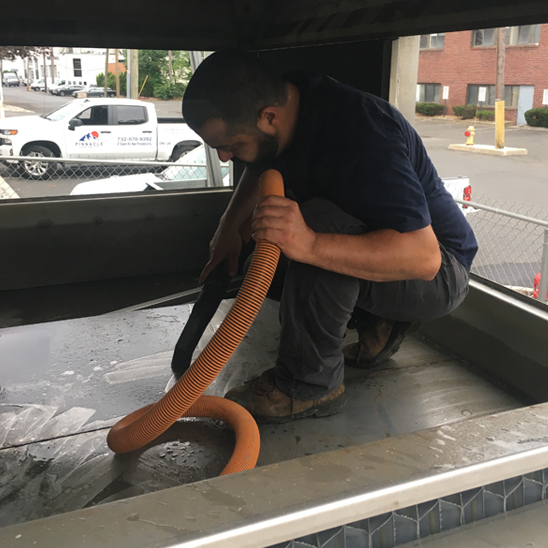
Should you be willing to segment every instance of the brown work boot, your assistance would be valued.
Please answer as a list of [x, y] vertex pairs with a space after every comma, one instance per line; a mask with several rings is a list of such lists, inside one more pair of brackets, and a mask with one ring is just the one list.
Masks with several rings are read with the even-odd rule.
[[285, 394], [277, 386], [275, 378], [274, 369], [269, 369], [256, 378], [249, 381], [243, 385], [230, 390], [224, 397], [239, 404], [251, 413], [258, 423], [265, 424], [276, 424], [310, 416], [323, 417], [338, 413], [344, 405], [346, 399], [344, 382], [328, 395], [315, 400], [299, 400]]
[[385, 361], [395, 354], [401, 345], [411, 324], [410, 322], [402, 322], [383, 319], [379, 318], [377, 322], [365, 322], [357, 325], [357, 329], [359, 337], [359, 342], [352, 343], [343, 348], [343, 353], [346, 365], [353, 367], [364, 368], [368, 368], [373, 367]]

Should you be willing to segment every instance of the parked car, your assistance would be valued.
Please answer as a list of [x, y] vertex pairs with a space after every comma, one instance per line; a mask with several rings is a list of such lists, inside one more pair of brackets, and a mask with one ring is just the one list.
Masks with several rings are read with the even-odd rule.
[[81, 85], [71, 84], [63, 86], [54, 89], [52, 93], [59, 96], [72, 95], [73, 93], [81, 91], [85, 89], [85, 86]]
[[4, 86], [11, 87], [15, 87], [15, 86], [19, 87], [20, 83], [20, 81], [18, 77], [15, 73], [4, 73], [2, 80], [2, 85]]
[[42, 79], [38, 80], [33, 80], [30, 85], [30, 88], [34, 91], [43, 91], [44, 89], [44, 80]]
[[[150, 190], [174, 190], [206, 187], [207, 182], [206, 154], [204, 145], [200, 146], [182, 156], [177, 162], [180, 166], [170, 166], [159, 173], [146, 173], [112, 177], [78, 184], [72, 191], [70, 195], [83, 195], [106, 194], [129, 192], [140, 192]], [[223, 176], [223, 186], [230, 186], [230, 168], [228, 162], [221, 162], [221, 172]]]
[[59, 80], [52, 84], [53, 85], [48, 86], [48, 92], [51, 94], [55, 94], [55, 91], [60, 88], [65, 86], [68, 85], [68, 81], [63, 79], [64, 80]]
[[183, 154], [203, 143], [202, 139], [185, 123], [183, 117], [158, 118], [154, 104], [136, 100], [104, 98], [100, 99], [86, 99], [72, 100], [49, 114], [40, 116], [16, 116], [0, 120], [0, 160], [10, 165], [21, 165], [26, 176], [33, 179], [48, 178], [55, 171], [55, 163], [11, 160], [12, 156], [57, 157], [62, 164], [62, 158], [109, 160], [175, 161]]
[[[75, 91], [72, 95], [77, 98], [78, 93], [85, 92], [87, 95], [87, 97], [104, 97], [105, 92], [104, 87], [90, 86], [79, 91]], [[116, 97], [116, 91], [111, 89], [112, 88], [107, 88], [107, 97]]]
[[[44, 78], [42, 78], [32, 81], [32, 82], [30, 86], [32, 90], [37, 91], [45, 91], [45, 83]], [[52, 83], [49, 77], [47, 81], [48, 90], [53, 85], [53, 81]]]

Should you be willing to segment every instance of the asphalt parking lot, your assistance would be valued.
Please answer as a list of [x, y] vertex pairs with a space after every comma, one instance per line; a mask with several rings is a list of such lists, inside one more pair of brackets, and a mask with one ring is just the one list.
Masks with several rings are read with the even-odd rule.
[[[526, 127], [505, 127], [506, 146], [513, 147], [526, 148], [529, 153], [525, 156], [511, 156], [505, 157], [491, 156], [467, 152], [452, 151], [447, 148], [454, 143], [465, 143], [464, 132], [470, 124], [469, 120], [436, 119], [426, 120], [422, 119], [414, 121], [414, 127], [422, 138], [426, 148], [441, 177], [464, 175], [468, 176], [472, 185], [472, 200], [504, 202], [511, 204], [542, 206], [548, 211], [548, 129], [541, 129]], [[494, 145], [495, 137], [494, 123], [481, 123], [476, 125], [475, 143], [479, 144]]]

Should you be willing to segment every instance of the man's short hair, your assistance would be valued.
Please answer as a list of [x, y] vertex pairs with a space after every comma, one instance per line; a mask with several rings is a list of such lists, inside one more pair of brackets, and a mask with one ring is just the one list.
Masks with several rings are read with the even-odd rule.
[[269, 106], [283, 106], [287, 100], [286, 82], [263, 61], [243, 51], [235, 49], [225, 49], [212, 54], [201, 63], [190, 80], [183, 99], [183, 115], [188, 125], [194, 129], [199, 129], [210, 119], [217, 118], [222, 119], [231, 130], [247, 130], [256, 128], [258, 116], [263, 108]]

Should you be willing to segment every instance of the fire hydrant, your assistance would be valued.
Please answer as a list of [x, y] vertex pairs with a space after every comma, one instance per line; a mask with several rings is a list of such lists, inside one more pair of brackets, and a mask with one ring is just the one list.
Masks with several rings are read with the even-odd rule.
[[466, 144], [467, 146], [474, 145], [474, 140], [475, 130], [474, 126], [470, 126], [465, 132], [464, 134], [467, 139]]

